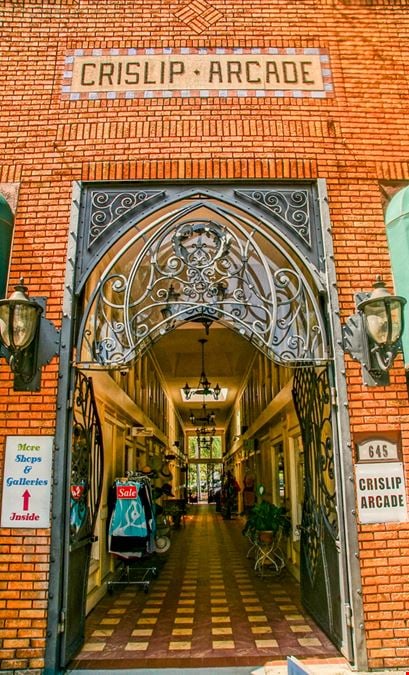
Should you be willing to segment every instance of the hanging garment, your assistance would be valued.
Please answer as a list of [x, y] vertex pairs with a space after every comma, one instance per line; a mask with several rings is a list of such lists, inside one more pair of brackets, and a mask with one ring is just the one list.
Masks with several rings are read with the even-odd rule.
[[83, 480], [76, 484], [71, 484], [70, 489], [71, 494], [70, 501], [70, 531], [72, 536], [77, 537], [82, 527], [83, 528], [89, 526], [89, 510], [87, 506], [87, 496], [88, 488], [86, 481]]
[[154, 509], [150, 485], [146, 480], [125, 480], [117, 479], [111, 489], [109, 501], [110, 513], [108, 536], [108, 550], [125, 558], [141, 557], [146, 553], [151, 553], [155, 548], [155, 538], [156, 528], [154, 514]]

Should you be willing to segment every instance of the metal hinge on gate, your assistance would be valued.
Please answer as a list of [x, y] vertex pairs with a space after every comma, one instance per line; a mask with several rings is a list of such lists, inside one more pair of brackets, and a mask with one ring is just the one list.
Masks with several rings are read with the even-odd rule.
[[331, 387], [330, 389], [331, 393], [331, 405], [335, 407], [337, 404], [337, 391], [335, 387]]
[[69, 395], [67, 399], [67, 410], [71, 410], [73, 406], [74, 394], [74, 390], [71, 389], [69, 393]]
[[349, 603], [345, 603], [344, 606], [344, 611], [346, 620], [346, 624], [349, 626], [352, 626], [352, 609]]
[[58, 633], [63, 633], [65, 630], [65, 625], [66, 619], [65, 612], [61, 610], [60, 614], [58, 626]]

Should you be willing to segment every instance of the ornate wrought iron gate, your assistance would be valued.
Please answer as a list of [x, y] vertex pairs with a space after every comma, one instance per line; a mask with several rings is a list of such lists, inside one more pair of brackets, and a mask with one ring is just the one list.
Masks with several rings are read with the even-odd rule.
[[73, 417], [71, 453], [70, 504], [70, 542], [64, 591], [64, 616], [65, 630], [63, 634], [62, 653], [62, 665], [66, 665], [83, 643], [86, 614], [85, 610], [88, 573], [96, 520], [101, 496], [103, 473], [103, 452], [102, 433], [94, 396], [92, 381], [77, 370], [76, 374], [73, 407]]
[[340, 648], [342, 643], [342, 612], [340, 574], [340, 552], [338, 542], [338, 521], [336, 503], [332, 413], [331, 406], [331, 392], [329, 383], [328, 370], [311, 367], [306, 367], [295, 370], [293, 389], [293, 399], [300, 425], [304, 448], [305, 486], [301, 531], [301, 598], [304, 605], [335, 644]]
[[[239, 186], [218, 181], [206, 186], [199, 183], [158, 184], [148, 191], [145, 184], [82, 184], [79, 205], [76, 259], [71, 284], [77, 304], [76, 313], [81, 325], [75, 325], [77, 367], [96, 369], [121, 368], [165, 333], [194, 318], [218, 319], [280, 364], [302, 365], [295, 378], [294, 398], [303, 432], [307, 472], [307, 484], [302, 533], [302, 567], [304, 604], [338, 645], [341, 639], [337, 536], [331, 430], [326, 372], [307, 367], [309, 363], [326, 364], [329, 356], [325, 316], [318, 296], [326, 290], [326, 275], [317, 186], [313, 183]], [[59, 600], [50, 601], [57, 615], [62, 587], [66, 629], [52, 644], [65, 666], [81, 644], [84, 636], [86, 592], [94, 528], [101, 492], [103, 454], [101, 432], [90, 379], [78, 372], [76, 378], [70, 464], [71, 526], [69, 551], [64, 553], [65, 579], [57, 584]], [[98, 280], [94, 288], [87, 287], [92, 271]]]

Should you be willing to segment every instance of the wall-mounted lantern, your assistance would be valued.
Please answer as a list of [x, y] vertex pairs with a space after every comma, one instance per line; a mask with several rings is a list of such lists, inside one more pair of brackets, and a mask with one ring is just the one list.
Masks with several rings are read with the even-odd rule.
[[50, 361], [53, 356], [59, 353], [59, 333], [52, 323], [44, 317], [45, 302], [44, 298], [28, 298], [27, 288], [24, 284], [24, 280], [20, 278], [20, 283], [16, 285], [14, 293], [7, 299], [0, 300], [0, 353], [8, 362], [14, 375], [14, 391], [39, 391], [41, 380], [41, 367]]
[[378, 276], [371, 293], [362, 292], [355, 295], [357, 313], [348, 319], [343, 329], [343, 348], [354, 358], [360, 361], [362, 367], [364, 383], [370, 386], [388, 385], [389, 381], [389, 371], [397, 354], [401, 348], [401, 337], [403, 329], [403, 308], [407, 300], [400, 296], [392, 296], [387, 290], [381, 278]]

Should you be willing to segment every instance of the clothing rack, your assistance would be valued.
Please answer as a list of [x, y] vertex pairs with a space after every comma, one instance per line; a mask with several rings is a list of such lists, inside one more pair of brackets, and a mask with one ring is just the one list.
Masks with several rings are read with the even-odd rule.
[[[141, 472], [129, 470], [125, 472], [125, 479], [130, 480], [145, 480], [150, 483], [150, 479], [149, 475]], [[123, 480], [119, 478], [115, 480]]]
[[146, 594], [149, 590], [150, 582], [158, 574], [156, 565], [146, 565], [145, 561], [154, 551], [155, 526], [154, 509], [151, 490], [151, 482], [148, 476], [139, 472], [128, 471], [125, 476], [116, 478], [111, 489], [111, 500], [112, 511], [110, 515], [108, 535], [109, 552], [120, 561], [115, 578], [108, 581], [107, 586], [108, 593], [112, 594], [115, 587], [119, 586], [136, 585], [141, 586]]
[[142, 567], [140, 558], [136, 561], [122, 559], [115, 579], [112, 579], [107, 582], [107, 590], [110, 595], [112, 595], [115, 587], [133, 585], [141, 586], [144, 592], [148, 594], [151, 581], [157, 576], [158, 571], [156, 566]]

